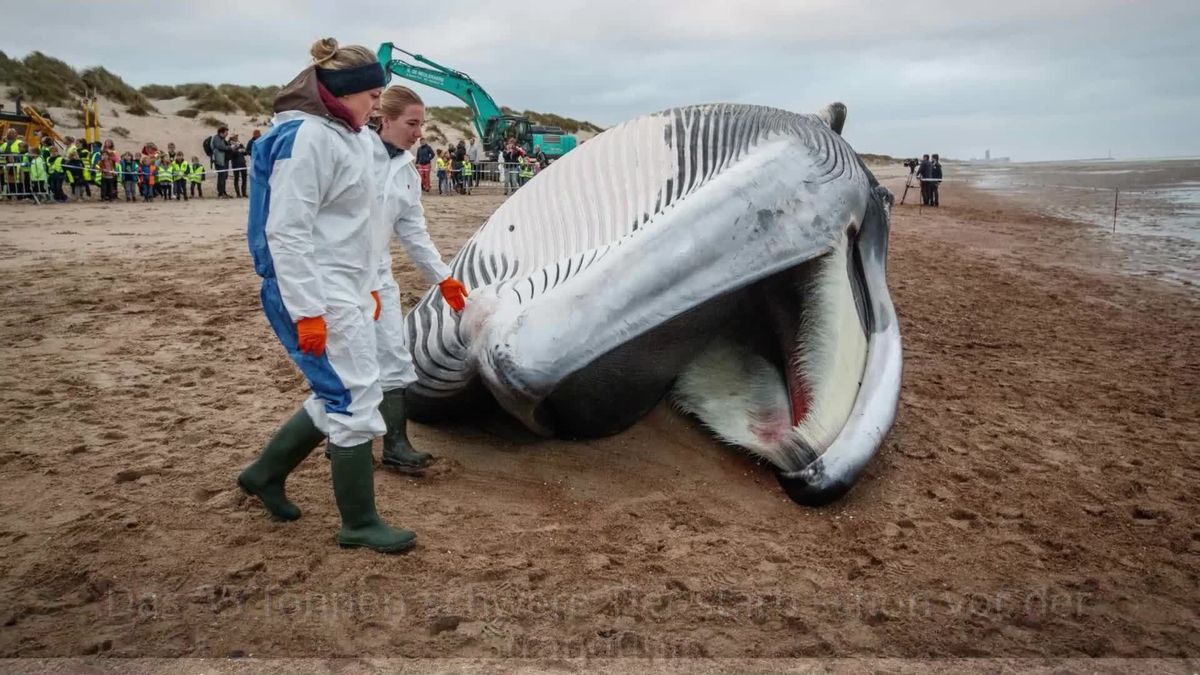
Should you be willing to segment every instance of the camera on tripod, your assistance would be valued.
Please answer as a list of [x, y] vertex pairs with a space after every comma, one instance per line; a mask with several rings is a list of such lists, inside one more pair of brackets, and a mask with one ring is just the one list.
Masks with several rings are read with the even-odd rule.
[[909, 169], [912, 174], [919, 165], [919, 160], [915, 159], [908, 159], [904, 160], [903, 165]]

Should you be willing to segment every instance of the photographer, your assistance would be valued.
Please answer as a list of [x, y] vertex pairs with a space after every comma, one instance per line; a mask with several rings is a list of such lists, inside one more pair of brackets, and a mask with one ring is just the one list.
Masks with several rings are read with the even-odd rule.
[[226, 140], [229, 128], [221, 126], [211, 140], [213, 166], [217, 173], [217, 198], [222, 199], [231, 199], [226, 190], [226, 184], [228, 176], [229, 163], [228, 154], [231, 148]]
[[247, 173], [246, 156], [247, 152], [245, 146], [240, 142], [238, 134], [232, 134], [229, 139], [228, 163], [232, 174], [235, 193], [238, 198], [248, 197], [247, 188]]
[[916, 173], [921, 182], [921, 191], [922, 205], [927, 207], [930, 203], [930, 191], [931, 166], [929, 153], [923, 156]]
[[942, 177], [942, 167], [940, 163], [939, 154], [934, 153], [930, 165], [930, 206], [939, 207], [939, 188]]

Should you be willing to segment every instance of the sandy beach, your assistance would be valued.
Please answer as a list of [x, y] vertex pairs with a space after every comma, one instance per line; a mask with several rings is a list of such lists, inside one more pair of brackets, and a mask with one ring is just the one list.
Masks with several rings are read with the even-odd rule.
[[[424, 479], [377, 471], [378, 505], [386, 520], [418, 531], [419, 547], [399, 558], [338, 550], [328, 464], [317, 452], [287, 483], [305, 515], [297, 523], [274, 523], [232, 481], [305, 394], [304, 384], [265, 324], [244, 237], [245, 200], [42, 206], [0, 204], [0, 293], [5, 311], [0, 330], [0, 657], [766, 657], [1196, 657], [1200, 652], [1200, 298], [1193, 289], [1120, 273], [1122, 252], [1091, 227], [1031, 214], [997, 197], [956, 188], [944, 190], [940, 210], [896, 207], [888, 277], [901, 320], [906, 361], [900, 415], [888, 441], [851, 494], [831, 507], [812, 511], [789, 502], [769, 472], [664, 404], [628, 432], [587, 443], [527, 439], [501, 418], [461, 427], [411, 426], [413, 442], [441, 459]], [[477, 196], [426, 199], [431, 235], [449, 258], [504, 198]], [[408, 304], [423, 292], [415, 269], [396, 251], [397, 274]], [[900, 173], [888, 170], [888, 185], [900, 195]]]

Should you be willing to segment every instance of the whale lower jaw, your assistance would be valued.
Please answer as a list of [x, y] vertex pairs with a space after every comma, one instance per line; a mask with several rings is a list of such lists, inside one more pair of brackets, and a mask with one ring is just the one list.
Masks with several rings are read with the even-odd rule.
[[[848, 243], [844, 241], [832, 252], [765, 282], [753, 291], [760, 324], [754, 332], [741, 326], [718, 337], [679, 375], [671, 395], [678, 408], [695, 416], [722, 441], [745, 449], [785, 472], [800, 471], [816, 460], [841, 432], [857, 398], [867, 357], [867, 337], [854, 295], [853, 266], [847, 262]], [[745, 337], [758, 332], [758, 339]], [[771, 338], [761, 337], [766, 330]]]

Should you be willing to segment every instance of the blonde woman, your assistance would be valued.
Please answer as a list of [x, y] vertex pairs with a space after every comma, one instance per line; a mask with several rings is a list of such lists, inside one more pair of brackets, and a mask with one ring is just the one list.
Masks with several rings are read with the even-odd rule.
[[417, 380], [404, 329], [399, 287], [392, 273], [392, 261], [386, 240], [394, 233], [428, 283], [438, 285], [444, 300], [456, 311], [464, 309], [467, 292], [462, 283], [454, 278], [429, 236], [420, 197], [422, 192], [421, 177], [415, 165], [413, 146], [420, 140], [425, 117], [425, 107], [418, 95], [406, 87], [394, 86], [385, 90], [381, 98], [381, 124], [375, 146], [375, 176], [381, 180], [380, 236], [382, 256], [379, 265], [381, 315], [376, 322], [377, 350], [383, 396], [381, 411], [387, 425], [381, 461], [383, 465], [405, 473], [420, 473], [433, 458], [428, 454], [416, 451], [407, 437], [404, 399], [405, 388]]
[[374, 319], [379, 316], [378, 271], [380, 256], [372, 229], [378, 221], [376, 183], [362, 128], [377, 106], [385, 81], [384, 72], [372, 51], [360, 46], [341, 47], [330, 37], [312, 45], [313, 64], [303, 70], [277, 97], [272, 128], [255, 143], [247, 234], [256, 272], [262, 277], [261, 301], [274, 332], [306, 378], [313, 394], [272, 438], [256, 461], [237, 478], [243, 490], [258, 497], [273, 516], [286, 521], [300, 517], [300, 509], [286, 497], [284, 487], [288, 474], [328, 436], [333, 488], [343, 524], [336, 539], [343, 547], [363, 547], [390, 554], [412, 547], [416, 535], [384, 524], [375, 507], [371, 441], [387, 430], [379, 410], [382, 398], [376, 354]]

